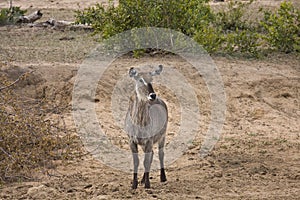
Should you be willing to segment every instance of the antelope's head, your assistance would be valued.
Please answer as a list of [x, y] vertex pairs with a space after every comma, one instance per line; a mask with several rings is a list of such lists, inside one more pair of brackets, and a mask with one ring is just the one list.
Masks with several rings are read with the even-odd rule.
[[158, 75], [162, 72], [163, 66], [159, 64], [158, 69], [152, 72], [142, 72], [138, 73], [136, 69], [132, 67], [129, 71], [129, 76], [133, 78], [135, 78], [134, 79], [136, 83], [136, 90], [137, 96], [139, 100], [147, 100], [152, 101], [156, 100], [156, 93], [155, 93], [151, 83], [153, 79], [152, 77], [156, 75]]

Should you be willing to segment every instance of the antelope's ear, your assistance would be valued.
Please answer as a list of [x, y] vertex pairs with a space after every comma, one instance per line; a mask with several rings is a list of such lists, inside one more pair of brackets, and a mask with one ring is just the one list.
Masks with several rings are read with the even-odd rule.
[[132, 67], [131, 67], [129, 71], [129, 75], [130, 77], [134, 77], [138, 75], [137, 71]]
[[164, 66], [160, 65], [157, 67], [159, 68], [149, 74], [153, 75], [151, 76], [160, 75], [161, 71], [162, 73], [163, 67]]

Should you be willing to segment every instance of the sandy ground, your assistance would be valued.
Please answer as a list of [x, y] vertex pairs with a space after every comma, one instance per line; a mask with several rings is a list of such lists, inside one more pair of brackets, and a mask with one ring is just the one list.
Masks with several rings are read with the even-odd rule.
[[[300, 63], [299, 56], [293, 55], [280, 54], [261, 60], [251, 60], [226, 57], [212, 57], [218, 67], [225, 85], [227, 113], [222, 136], [209, 156], [200, 159], [198, 153], [210, 121], [211, 101], [208, 90], [204, 81], [187, 62], [177, 56], [167, 55], [146, 56], [137, 60], [126, 55], [112, 63], [99, 83], [96, 106], [98, 118], [103, 128], [113, 143], [124, 149], [128, 149], [127, 135], [117, 126], [111, 114], [111, 94], [118, 78], [123, 75], [130, 66], [135, 66], [142, 63], [157, 62], [174, 67], [184, 75], [195, 90], [201, 115], [200, 128], [196, 137], [186, 152], [174, 163], [166, 167], [168, 182], [163, 184], [159, 182], [159, 171], [154, 171], [151, 175], [152, 189], [146, 190], [141, 186], [135, 191], [130, 189], [132, 175], [107, 166], [88, 154], [78, 159], [58, 164], [57, 169], [50, 171], [51, 176], [41, 176], [37, 181], [13, 183], [2, 185], [0, 189], [0, 199], [298, 199], [300, 195]], [[89, 33], [80, 31], [75, 32], [23, 27], [0, 27], [0, 36], [1, 50], [0, 61], [7, 66], [19, 66], [26, 69], [35, 69], [34, 74], [44, 80], [38, 83], [46, 88], [46, 95], [51, 96], [54, 89], [62, 91], [56, 99], [58, 104], [63, 99], [70, 103], [72, 94], [63, 90], [71, 90], [78, 68], [86, 56], [97, 44]], [[55, 15], [72, 17], [72, 13], [65, 13], [65, 9], [77, 9], [77, 1], [64, 0], [58, 1], [53, 0], [45, 2], [31, 0], [29, 1], [14, 1], [14, 5], [22, 5], [22, 7], [45, 8], [45, 19], [50, 15]], [[179, 127], [180, 113], [178, 109], [178, 101], [171, 92], [165, 88], [157, 86], [158, 93], [165, 99], [170, 110], [169, 127], [167, 133], [167, 144], [171, 142]], [[39, 90], [33, 90], [33, 86], [24, 86], [21, 91], [32, 98], [38, 96]], [[67, 110], [64, 114], [68, 127], [74, 128], [71, 111]], [[83, 6], [87, 6], [100, 1], [86, 1]], [[7, 3], [2, 1], [0, 7]]]

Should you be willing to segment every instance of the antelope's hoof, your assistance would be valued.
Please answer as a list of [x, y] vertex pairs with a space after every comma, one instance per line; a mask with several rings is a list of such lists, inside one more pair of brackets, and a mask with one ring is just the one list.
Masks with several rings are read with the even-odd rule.
[[132, 189], [137, 189], [138, 183], [137, 179], [136, 181], [134, 180], [132, 184]]
[[167, 181], [166, 177], [161, 177], [161, 181], [160, 179], [161, 182], [166, 182]]
[[145, 188], [148, 189], [150, 188], [150, 182], [145, 182]]
[[161, 170], [160, 179], [161, 182], [166, 182], [167, 180], [166, 175], [164, 169]]

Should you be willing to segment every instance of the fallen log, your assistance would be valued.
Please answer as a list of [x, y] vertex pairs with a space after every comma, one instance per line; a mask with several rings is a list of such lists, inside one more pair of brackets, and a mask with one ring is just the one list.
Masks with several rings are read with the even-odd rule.
[[52, 19], [50, 19], [45, 22], [52, 26], [57, 27], [64, 27], [69, 26], [73, 24], [73, 22], [65, 21], [64, 20], [58, 21], [54, 19], [50, 18]]
[[31, 27], [37, 27], [52, 28], [58, 30], [70, 29], [71, 30], [91, 30], [92, 32], [93, 28], [91, 26], [82, 24], [75, 24], [74, 22], [61, 20], [56, 20], [51, 18], [51, 19], [48, 20], [44, 22], [34, 23], [27, 24]]
[[42, 22], [35, 23], [35, 21], [36, 21], [42, 17], [43, 15], [40, 10], [38, 10], [32, 13], [32, 14], [19, 17], [17, 23], [22, 23], [26, 24], [31, 27], [43, 27], [45, 28], [50, 27], [54, 29], [62, 30], [66, 29], [75, 30], [93, 30], [93, 28], [91, 26], [82, 24], [75, 24], [74, 22], [62, 20], [57, 20], [50, 18], [49, 20]]
[[33, 13], [29, 15], [21, 16], [18, 20], [17, 22], [20, 23], [32, 23], [36, 21], [42, 17], [43, 15], [40, 10], [38, 10]]

